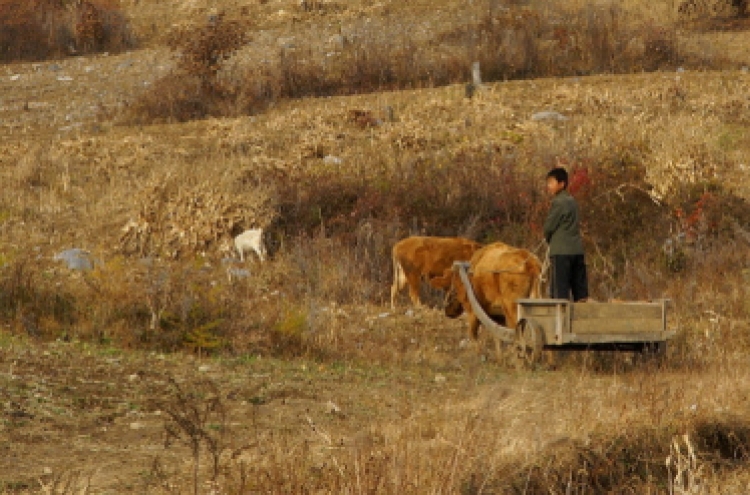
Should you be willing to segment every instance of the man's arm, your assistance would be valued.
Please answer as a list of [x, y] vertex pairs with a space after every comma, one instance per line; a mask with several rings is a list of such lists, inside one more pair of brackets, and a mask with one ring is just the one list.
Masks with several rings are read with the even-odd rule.
[[554, 201], [553, 199], [551, 208], [544, 224], [543, 229], [545, 240], [549, 243], [552, 236], [559, 226], [564, 214], [564, 207], [560, 201]]

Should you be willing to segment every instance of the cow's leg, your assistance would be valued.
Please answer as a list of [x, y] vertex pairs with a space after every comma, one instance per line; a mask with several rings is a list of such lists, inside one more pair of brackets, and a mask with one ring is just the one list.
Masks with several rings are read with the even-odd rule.
[[398, 292], [402, 290], [406, 282], [403, 270], [398, 260], [394, 256], [393, 261], [393, 267], [394, 271], [393, 276], [393, 283], [391, 289], [391, 309], [395, 311], [396, 305], [396, 299]]
[[391, 309], [395, 311], [395, 299], [399, 289], [397, 280], [394, 280], [394, 281], [391, 288], [391, 299], [390, 297], [391, 305]]
[[409, 296], [414, 306], [421, 307], [420, 293], [421, 277], [419, 273], [412, 272], [406, 275], [408, 286]]
[[468, 315], [469, 323], [469, 336], [474, 342], [478, 342], [478, 334], [480, 322], [478, 318], [472, 313]]
[[498, 363], [503, 363], [504, 359], [504, 355], [500, 340], [497, 338], [493, 338], [495, 346], [496, 359]]
[[477, 354], [481, 354], [481, 347], [478, 338], [478, 334], [480, 323], [479, 319], [472, 313], [469, 313], [468, 316], [469, 323], [469, 327], [468, 331], [471, 344]]
[[503, 310], [505, 317], [505, 326], [508, 328], [515, 329], [518, 321], [517, 308], [515, 300], [509, 301], [504, 300], [502, 304]]

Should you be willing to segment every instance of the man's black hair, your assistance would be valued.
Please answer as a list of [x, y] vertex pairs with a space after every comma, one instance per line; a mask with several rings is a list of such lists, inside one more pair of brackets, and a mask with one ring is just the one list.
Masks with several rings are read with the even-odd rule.
[[568, 173], [565, 169], [561, 167], [557, 167], [549, 171], [547, 178], [551, 177], [560, 182], [565, 183], [565, 189], [567, 189], [569, 182]]

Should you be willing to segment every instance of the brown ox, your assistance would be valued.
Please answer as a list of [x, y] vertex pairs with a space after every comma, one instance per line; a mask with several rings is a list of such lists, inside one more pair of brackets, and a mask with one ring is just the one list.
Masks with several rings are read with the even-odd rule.
[[391, 307], [395, 309], [395, 300], [398, 293], [408, 284], [410, 298], [413, 304], [417, 306], [421, 305], [419, 293], [420, 284], [423, 277], [429, 278], [441, 275], [457, 261], [468, 261], [474, 253], [481, 247], [479, 243], [463, 238], [419, 237], [409, 237], [396, 243], [392, 250], [392, 256], [394, 271], [394, 279], [391, 291]]
[[[470, 261], [469, 278], [478, 302], [487, 314], [494, 319], [504, 319], [506, 327], [515, 328], [518, 320], [516, 300], [526, 298], [539, 298], [542, 269], [542, 264], [534, 254], [524, 249], [518, 249], [499, 242], [486, 246], [475, 253]], [[451, 269], [446, 271], [441, 277], [432, 278], [431, 283], [436, 287], [447, 290], [445, 312], [448, 317], [456, 318], [466, 311], [469, 318], [469, 333], [473, 339], [477, 339], [480, 322], [474, 313], [459, 274]]]

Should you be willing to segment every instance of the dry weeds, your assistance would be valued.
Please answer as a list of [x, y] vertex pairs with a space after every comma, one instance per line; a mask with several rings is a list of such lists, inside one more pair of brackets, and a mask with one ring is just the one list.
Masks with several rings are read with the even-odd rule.
[[[749, 248], [747, 154], [750, 150], [746, 71], [696, 72], [692, 70], [487, 83], [469, 101], [463, 86], [279, 102], [259, 116], [139, 127], [113, 123], [112, 117], [148, 83], [173, 68], [159, 48], [131, 54], [3, 66], [0, 147], [0, 233], [0, 390], [0, 489], [10, 493], [185, 493], [197, 490], [225, 493], [745, 493], [750, 483], [747, 383]], [[539, 219], [546, 210], [538, 180], [554, 163], [570, 167], [585, 215], [593, 289], [598, 298], [672, 298], [678, 334], [663, 368], [629, 356], [585, 353], [558, 360], [555, 371], [512, 372], [493, 360], [484, 341], [479, 355], [461, 345], [463, 323], [446, 320], [438, 310], [390, 313], [383, 310], [390, 274], [388, 251], [394, 240], [410, 233], [457, 234], [535, 246]], [[307, 8], [267, 1], [249, 6], [226, 4], [227, 15], [253, 15], [268, 33], [252, 33], [259, 50], [295, 30], [296, 44], [330, 21], [420, 15], [445, 27], [463, 2], [382, 4], [308, 2]], [[245, 265], [250, 277], [230, 282], [218, 248], [236, 229], [267, 225], [273, 254], [270, 263]], [[169, 12], [162, 1], [125, 3], [137, 26], [200, 23], [209, 13], [201, 2], [181, 2]], [[724, 50], [740, 65], [747, 54], [726, 51], [745, 35], [702, 32], [677, 31], [681, 53]], [[219, 411], [221, 415], [185, 425], [208, 442], [163, 447], [164, 435], [190, 411]], [[91, 272], [71, 272], [51, 257], [67, 247], [86, 247], [99, 262]], [[568, 121], [537, 121], [530, 116], [545, 109], [562, 113]], [[124, 256], [119, 238], [131, 219], [133, 248]], [[635, 19], [648, 13], [639, 1], [622, 5]], [[667, 21], [674, 10], [664, 3], [653, 7], [653, 15]], [[684, 242], [668, 254], [661, 247], [668, 239]]]

